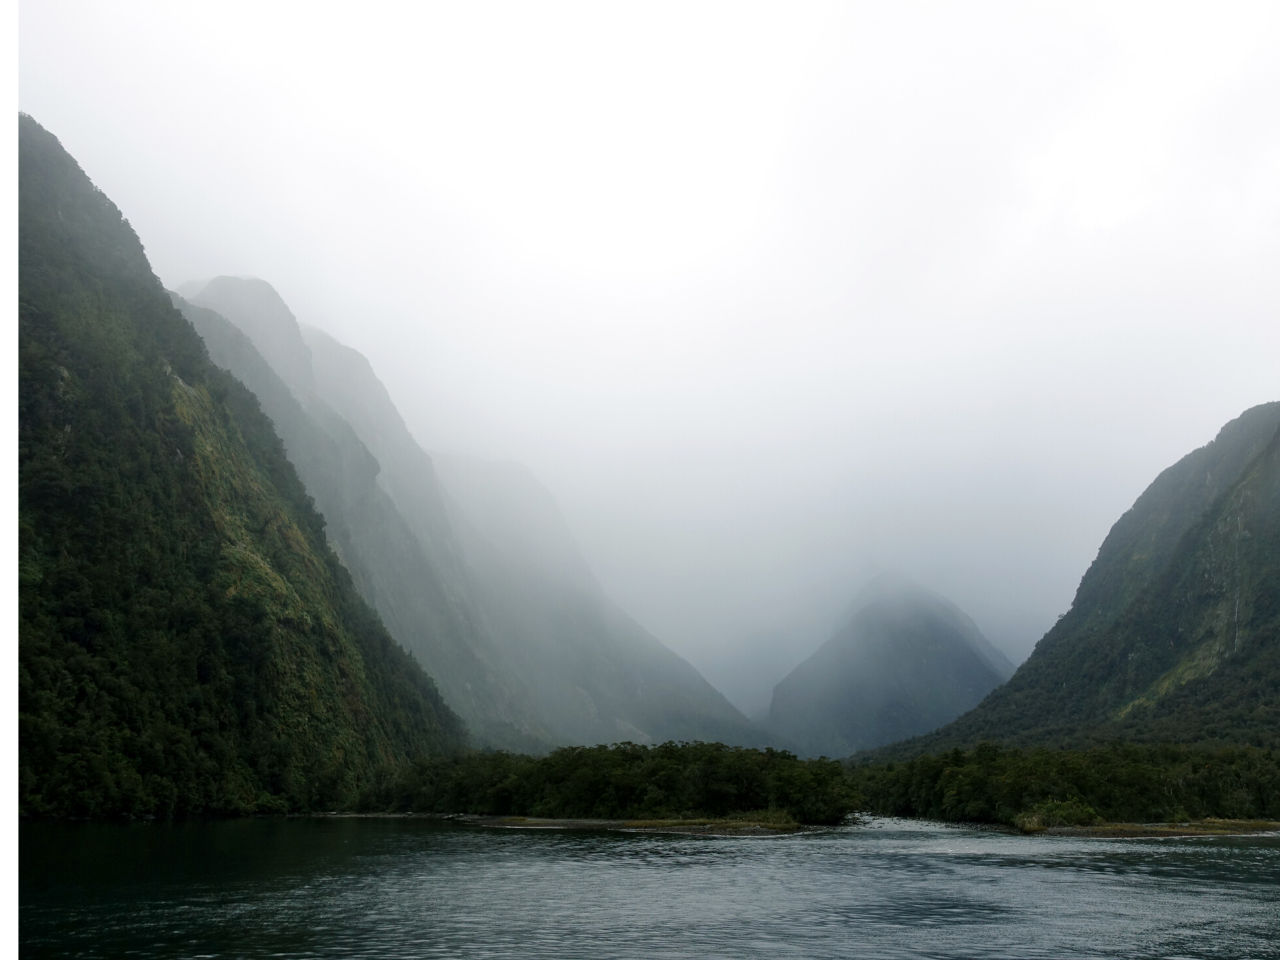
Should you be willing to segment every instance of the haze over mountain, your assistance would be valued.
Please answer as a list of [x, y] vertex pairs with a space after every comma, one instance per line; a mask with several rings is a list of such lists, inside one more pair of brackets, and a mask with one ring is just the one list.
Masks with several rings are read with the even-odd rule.
[[[241, 329], [218, 313], [173, 295], [175, 302], [206, 343], [212, 361], [231, 372], [256, 395], [281, 436], [287, 453], [326, 522], [328, 537], [365, 600], [377, 609], [391, 633], [414, 654], [440, 686], [448, 703], [464, 718], [477, 744], [538, 751], [552, 744], [551, 735], [532, 714], [523, 684], [488, 641], [456, 571], [437, 562], [453, 550], [447, 525], [415, 532], [379, 481], [380, 465], [347, 422], [317, 395], [310, 354], [288, 309], [265, 282], [224, 279], [213, 283], [207, 302], [227, 302], [261, 338], [269, 357], [290, 374], [291, 388]], [[429, 463], [419, 477], [420, 499], [437, 496]]]
[[326, 542], [323, 524], [253, 393], [211, 363], [201, 340], [168, 300], [128, 222], [51, 135], [28, 116], [19, 115], [19, 132], [19, 803], [26, 816], [166, 816], [304, 810], [344, 802], [380, 766], [461, 746], [465, 730], [425, 673], [388, 634]]
[[439, 457], [440, 474], [457, 507], [456, 522], [474, 579], [475, 591], [500, 648], [529, 682], [548, 724], [574, 742], [682, 740], [708, 740], [758, 747], [773, 739], [754, 726], [690, 665], [657, 640], [604, 594], [583, 560], [551, 495], [521, 466], [456, 457]]
[[936, 733], [891, 748], [887, 753], [902, 755], [970, 745], [984, 739], [1059, 747], [1113, 740], [1194, 742], [1212, 740], [1280, 747], [1280, 401], [1251, 408], [1221, 428], [1215, 439], [1163, 471], [1114, 525], [1080, 583], [1073, 606], [1043, 638], [1013, 677], [972, 711]]
[[775, 686], [767, 726], [795, 742], [808, 754], [841, 757], [859, 750], [880, 746], [936, 729], [974, 706], [1015, 672], [1012, 663], [985, 638], [970, 618], [948, 600], [897, 574], [883, 573], [866, 585], [853, 602], [841, 626], [822, 647]]
[[[291, 457], [296, 443], [304, 480], [314, 476], [317, 504], [327, 517], [334, 510], [337, 542], [367, 600], [379, 609], [394, 634], [414, 651], [482, 742], [526, 749], [557, 743], [656, 742], [672, 739], [758, 744], [767, 739], [688, 664], [645, 631], [605, 596], [585, 563], [552, 497], [522, 466], [443, 457], [445, 484], [438, 483], [436, 462], [417, 444], [366, 359], [318, 329], [300, 326], [278, 295], [265, 281], [223, 277], [189, 288], [191, 320], [221, 343], [232, 339], [208, 311], [216, 309], [258, 346], [266, 360], [287, 373], [263, 388], [293, 424], [299, 402], [307, 409], [307, 424], [282, 428]], [[232, 350], [210, 348], [258, 383], [269, 379]], [[279, 396], [286, 382], [295, 398]], [[332, 476], [336, 463], [343, 463], [340, 479]], [[335, 444], [348, 448], [337, 458]]]
[[[19, 105], [48, 123], [129, 218], [163, 284], [226, 276], [268, 278], [278, 298], [255, 305], [263, 355], [300, 410], [296, 470], [311, 473], [336, 553], [395, 636], [416, 634], [446, 674], [491, 678], [453, 692], [485, 744], [555, 741], [532, 690], [544, 681], [501, 651], [509, 636], [574, 635], [555, 619], [585, 608], [602, 624], [610, 607], [573, 576], [573, 554], [554, 554], [554, 590], [522, 571], [521, 544], [441, 481], [417, 484], [435, 450], [491, 465], [521, 463], [544, 489], [602, 594], [754, 718], [780, 680], [823, 645], [868, 569], [896, 568], [954, 600], [1013, 662], [1021, 664], [1066, 610], [1110, 528], [1156, 476], [1242, 411], [1275, 399], [1280, 336], [1280, 199], [1275, 172], [1280, 149], [1280, 7], [1263, 4], [1185, 6], [888, 3], [749, 6], [413, 5], [394, 15], [304, 16], [276, 4], [75, 3], [19, 5]], [[1095, 737], [1062, 706], [1005, 717], [1048, 737]], [[1089, 647], [1104, 697], [1079, 688], [1094, 712], [1126, 709], [1146, 688], [1111, 706], [1121, 668]], [[341, 376], [320, 389], [320, 356], [305, 331], [283, 322], [284, 311], [354, 352], [330, 351]], [[483, 566], [530, 588], [512, 615], [477, 574]], [[553, 523], [525, 531], [531, 542], [558, 551]], [[1124, 634], [1132, 665], [1165, 663]], [[638, 715], [610, 707], [603, 714], [644, 730]]]
[[222, 275], [267, 277], [296, 315], [367, 357], [423, 448], [525, 464], [552, 493], [606, 595], [747, 707], [823, 643], [871, 565], [900, 569], [954, 600], [1017, 663], [1065, 610], [1106, 532], [1157, 473], [1242, 410], [1274, 398], [1280, 339], [1280, 191], [1275, 190], [1280, 131], [1280, 8], [1275, 4], [982, 3], [648, 4], [423, 4], [341, 17], [300, 16], [286, 5], [75, 1], [17, 5], [20, 106], [50, 125], [129, 217], [165, 285]]

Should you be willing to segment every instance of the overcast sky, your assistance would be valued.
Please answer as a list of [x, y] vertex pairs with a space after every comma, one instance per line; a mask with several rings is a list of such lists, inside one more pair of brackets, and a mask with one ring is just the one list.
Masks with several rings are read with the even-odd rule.
[[734, 663], [780, 674], [814, 649], [875, 565], [899, 568], [952, 598], [1017, 662], [1064, 609], [1109, 527], [1158, 473], [1250, 405], [1280, 397], [1280, 5], [1070, 4], [615, 5], [50, 3], [20, 5], [20, 106], [52, 131], [131, 220], [166, 285], [223, 273], [267, 278], [299, 315], [367, 354], [424, 447], [525, 461], [556, 495], [606, 590], [655, 633], [752, 709]]

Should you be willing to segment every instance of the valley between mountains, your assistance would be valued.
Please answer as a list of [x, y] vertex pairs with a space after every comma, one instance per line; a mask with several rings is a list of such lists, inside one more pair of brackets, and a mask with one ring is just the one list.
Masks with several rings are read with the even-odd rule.
[[424, 450], [366, 357], [322, 330], [302, 324], [267, 280], [224, 276], [164, 290], [130, 224], [47, 129], [19, 116], [19, 781], [23, 817], [169, 817], [366, 809], [617, 818], [785, 813], [786, 822], [834, 823], [856, 810], [1049, 826], [1141, 815], [1280, 817], [1280, 401], [1250, 408], [1158, 476], [1108, 533], [1067, 611], [1016, 669], [960, 608], [926, 586], [890, 572], [849, 588], [850, 608], [821, 647], [776, 684], [767, 716], [748, 719], [695, 669], [614, 602], [596, 579], [553, 495], [525, 466]]

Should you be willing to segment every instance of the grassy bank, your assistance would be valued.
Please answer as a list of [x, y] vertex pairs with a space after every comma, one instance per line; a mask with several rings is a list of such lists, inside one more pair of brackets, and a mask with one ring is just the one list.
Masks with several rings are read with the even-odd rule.
[[703, 743], [670, 743], [649, 747], [626, 743], [612, 746], [562, 748], [539, 758], [499, 752], [428, 758], [381, 771], [359, 796], [358, 811], [457, 813], [488, 816], [647, 821], [722, 820], [751, 811], [754, 818], [814, 824], [836, 823], [863, 804], [846, 769], [833, 760], [801, 760], [786, 751], [750, 749]]
[[849, 769], [852, 784], [861, 795], [867, 812], [880, 815], [925, 818], [954, 822], [1000, 823], [1032, 831], [1056, 827], [1083, 827], [1108, 822], [1145, 823], [1215, 819], [1280, 821], [1280, 758], [1273, 751], [1244, 747], [1216, 747], [1117, 745], [1080, 751], [1002, 749], [985, 743], [970, 751], [953, 751], [895, 764], [855, 766]]

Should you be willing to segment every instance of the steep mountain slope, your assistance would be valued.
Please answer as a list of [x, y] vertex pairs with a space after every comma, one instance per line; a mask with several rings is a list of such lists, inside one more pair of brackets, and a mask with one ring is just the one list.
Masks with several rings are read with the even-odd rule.
[[749, 722], [688, 663], [642, 628], [605, 595], [591, 573], [552, 495], [521, 465], [438, 455], [434, 456], [469, 568], [474, 572], [474, 591], [498, 645], [529, 683], [539, 711], [564, 742], [585, 744], [626, 740], [647, 744], [669, 740], [707, 740], [744, 745], [762, 745], [771, 738]]
[[130, 226], [49, 132], [24, 115], [19, 119], [19, 670], [20, 806], [26, 815], [159, 815], [301, 809], [338, 802], [377, 764], [459, 746], [465, 731], [425, 675], [360, 599], [325, 539], [322, 523], [253, 394], [210, 363], [200, 339], [169, 302]]
[[185, 299], [212, 308], [226, 316], [239, 318], [238, 327], [253, 330], [252, 341], [257, 351], [288, 388], [300, 397], [311, 397], [315, 391], [310, 352], [302, 338], [298, 323], [285, 302], [267, 282], [259, 279], [221, 276], [207, 281]]
[[1280, 402], [1252, 408], [1223, 427], [1215, 440], [1164, 471], [1113, 527], [1081, 583], [1070, 611], [1048, 632], [1009, 683], [994, 692], [974, 710], [934, 735], [902, 744], [895, 753], [916, 753], [991, 739], [1020, 744], [1075, 746], [1112, 739], [1191, 742], [1215, 740], [1280, 747], [1280, 433]]
[[[216, 278], [195, 295], [205, 303], [216, 303], [239, 317], [275, 359], [270, 364], [247, 334], [216, 311], [170, 295], [204, 340], [213, 361], [230, 372], [251, 389], [275, 424], [290, 458], [325, 519], [331, 543], [350, 572], [362, 597], [377, 610], [392, 635], [413, 652], [439, 685], [447, 703], [463, 717], [480, 745], [539, 752], [550, 746], [550, 736], [529, 709], [523, 682], [506, 666], [478, 626], [466, 600], [453, 593], [378, 479], [380, 466], [347, 421], [315, 394], [310, 352], [289, 309], [270, 286], [261, 281]], [[290, 373], [290, 385], [275, 372], [275, 363]]]
[[496, 548], [511, 561], [552, 581], [586, 590], [597, 588], [595, 579], [552, 494], [542, 486], [528, 468], [515, 461], [499, 462], [464, 456], [435, 453], [432, 458], [465, 555], [474, 555], [478, 540]]
[[533, 710], [559, 743], [597, 743], [629, 739], [641, 742], [700, 739], [755, 746], [767, 739], [686, 662], [641, 628], [603, 594], [582, 557], [551, 495], [522, 466], [429, 456], [414, 439], [365, 357], [316, 329], [303, 326], [303, 335], [310, 348], [318, 393], [353, 426], [383, 468], [379, 480], [459, 594], [471, 597], [493, 644], [526, 685]]
[[972, 620], [949, 601], [903, 578], [884, 573], [861, 591], [841, 626], [822, 647], [775, 686], [769, 717], [769, 728], [797, 742], [805, 752], [815, 755], [842, 756], [932, 730], [961, 715], [1013, 674], [1013, 666], [981, 633]]
[[323, 399], [350, 423], [382, 466], [379, 480], [438, 568], [442, 577], [459, 596], [467, 596], [468, 580], [465, 564], [450, 521], [432, 457], [417, 443], [365, 356], [343, 345], [320, 330], [304, 325], [301, 332], [312, 354], [318, 390]]

